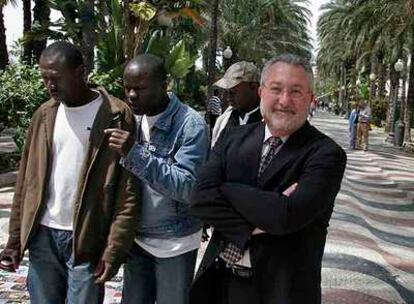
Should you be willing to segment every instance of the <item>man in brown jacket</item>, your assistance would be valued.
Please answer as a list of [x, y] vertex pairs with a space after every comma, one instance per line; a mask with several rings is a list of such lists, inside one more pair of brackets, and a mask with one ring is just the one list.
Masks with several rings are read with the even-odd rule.
[[133, 179], [119, 164], [119, 155], [108, 147], [108, 136], [103, 132], [107, 128], [121, 128], [133, 133], [135, 129], [135, 122], [132, 112], [124, 102], [108, 95], [103, 89], [93, 90], [88, 87], [83, 77], [84, 73], [82, 55], [76, 47], [66, 42], [56, 42], [47, 47], [42, 54], [39, 65], [43, 80], [52, 98], [41, 106], [34, 114], [28, 131], [20, 166], [10, 220], [9, 237], [5, 250], [0, 255], [0, 268], [12, 271], [17, 269], [26, 249], [29, 250], [28, 288], [32, 304], [63, 303], [100, 303], [103, 299], [103, 283], [115, 275], [134, 239], [137, 216], [137, 188]]

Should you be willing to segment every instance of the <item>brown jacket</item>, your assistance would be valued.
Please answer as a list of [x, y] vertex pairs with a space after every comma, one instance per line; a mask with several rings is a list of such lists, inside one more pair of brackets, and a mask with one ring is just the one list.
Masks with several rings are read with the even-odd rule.
[[[103, 102], [98, 112], [91, 130], [88, 153], [80, 177], [77, 196], [74, 206], [73, 247], [74, 263], [91, 262], [96, 263], [101, 259], [118, 267], [125, 257], [129, 248], [133, 241], [137, 223], [138, 204], [136, 200], [139, 196], [137, 184], [133, 177], [119, 165], [119, 155], [108, 147], [108, 136], [104, 134], [104, 128], [122, 128], [131, 132], [135, 133], [135, 120], [132, 112], [125, 103], [120, 100], [108, 95], [103, 89], [99, 89], [104, 98]], [[30, 239], [37, 229], [46, 205], [48, 184], [51, 170], [53, 133], [55, 119], [59, 103], [52, 99], [40, 106], [33, 116], [28, 132], [18, 174], [9, 227], [9, 239], [6, 248], [18, 250], [21, 259], [30, 243]]]

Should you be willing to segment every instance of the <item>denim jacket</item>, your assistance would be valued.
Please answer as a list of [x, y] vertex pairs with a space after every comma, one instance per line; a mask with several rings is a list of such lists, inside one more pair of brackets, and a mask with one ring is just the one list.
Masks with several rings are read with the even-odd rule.
[[[143, 192], [138, 232], [139, 236], [155, 238], [165, 238], [186, 236], [195, 232], [200, 228], [200, 221], [189, 214], [189, 201], [191, 192], [197, 176], [197, 171], [206, 160], [209, 148], [207, 127], [201, 116], [194, 110], [181, 102], [174, 94], [169, 93], [170, 102], [166, 109], [150, 131], [150, 142], [146, 143], [140, 140], [139, 136], [129, 153], [121, 162], [124, 167], [140, 179]], [[141, 135], [141, 122], [142, 116], [137, 116], [138, 131]]]

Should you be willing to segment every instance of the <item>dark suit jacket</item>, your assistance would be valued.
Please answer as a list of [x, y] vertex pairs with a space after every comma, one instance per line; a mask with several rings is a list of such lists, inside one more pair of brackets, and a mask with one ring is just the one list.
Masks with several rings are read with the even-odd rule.
[[[192, 212], [206, 223], [214, 227], [214, 233], [198, 271], [191, 292], [191, 304], [214, 304], [209, 288], [213, 279], [209, 269], [228, 240], [250, 248], [254, 282], [259, 292], [258, 304], [307, 304], [320, 303], [321, 262], [326, 238], [328, 223], [332, 213], [335, 198], [339, 190], [346, 163], [346, 154], [335, 142], [307, 123], [300, 129], [289, 137], [258, 181], [256, 177], [260, 161], [264, 135], [264, 123], [261, 122], [233, 129], [231, 133], [215, 147], [209, 160], [200, 173], [192, 196]], [[290, 197], [283, 196], [282, 192], [297, 181], [299, 186]], [[256, 226], [267, 233], [250, 236]]]

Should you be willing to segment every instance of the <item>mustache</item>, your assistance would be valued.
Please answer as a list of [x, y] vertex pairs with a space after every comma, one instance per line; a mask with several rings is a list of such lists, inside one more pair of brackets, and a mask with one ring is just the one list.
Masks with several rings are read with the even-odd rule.
[[273, 109], [272, 112], [278, 112], [287, 113], [294, 114], [297, 112], [293, 109], [287, 108], [275, 108], [277, 109]]

